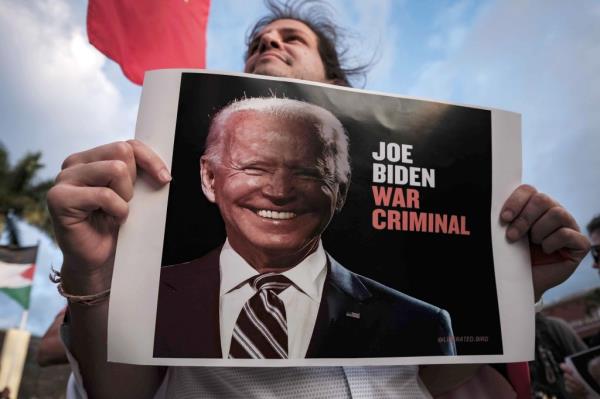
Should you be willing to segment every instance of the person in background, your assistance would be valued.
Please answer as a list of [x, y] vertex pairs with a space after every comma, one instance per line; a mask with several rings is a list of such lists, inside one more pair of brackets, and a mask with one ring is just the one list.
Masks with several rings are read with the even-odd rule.
[[591, 254], [593, 262], [591, 266], [600, 273], [600, 259], [599, 255], [600, 251], [600, 215], [596, 215], [587, 225], [587, 231], [589, 235], [591, 243]]
[[572, 373], [564, 363], [567, 356], [586, 350], [588, 348], [571, 326], [561, 319], [545, 316], [541, 313], [536, 313], [535, 360], [530, 363], [532, 386], [535, 399], [555, 398], [560, 399], [571, 399], [574, 392], [571, 388], [572, 382]]
[[[600, 259], [599, 255], [600, 247], [600, 214], [592, 218], [592, 220], [588, 223], [587, 227], [587, 231], [591, 242], [591, 246], [592, 268], [600, 273]], [[587, 339], [587, 341], [590, 347], [600, 346], [600, 331], [593, 336]]]
[[[599, 257], [600, 245], [600, 215], [596, 215], [588, 224], [586, 228], [591, 241], [591, 245], [592, 267], [600, 272], [600, 261]], [[586, 390], [582, 383], [575, 377], [574, 372], [567, 364], [561, 364], [561, 368], [564, 373], [565, 384], [567, 392], [574, 398], [586, 398]], [[599, 333], [589, 339], [590, 346], [593, 347], [600, 345], [600, 333]]]

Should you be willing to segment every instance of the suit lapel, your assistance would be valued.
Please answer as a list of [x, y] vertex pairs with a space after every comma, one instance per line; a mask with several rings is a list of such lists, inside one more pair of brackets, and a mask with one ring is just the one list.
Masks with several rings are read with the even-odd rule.
[[220, 274], [219, 261], [220, 247], [196, 261], [191, 269], [197, 269], [181, 277], [179, 282], [183, 287], [179, 290], [178, 304], [180, 309], [188, 309], [181, 313], [180, 328], [188, 331], [180, 331], [185, 340], [172, 343], [177, 346], [181, 345], [184, 352], [189, 357], [222, 358], [220, 339], [219, 304]]
[[220, 257], [221, 247], [216, 250], [213, 250], [209, 256], [209, 265], [216, 265], [215, 269], [211, 270], [211, 277], [213, 281], [208, 286], [212, 289], [207, 293], [198, 292], [201, 295], [207, 295], [210, 299], [206, 305], [207, 307], [206, 312], [209, 316], [207, 322], [207, 326], [209, 326], [210, 332], [206, 340], [207, 345], [204, 349], [207, 353], [211, 353], [213, 357], [222, 358], [220, 330], [219, 305], [220, 303], [220, 266], [219, 261]]
[[362, 329], [362, 302], [369, 298], [371, 294], [355, 275], [343, 267], [328, 254], [328, 270], [321, 301], [306, 358], [329, 357], [346, 357], [354, 350], [347, 346], [349, 342], [357, 343]]

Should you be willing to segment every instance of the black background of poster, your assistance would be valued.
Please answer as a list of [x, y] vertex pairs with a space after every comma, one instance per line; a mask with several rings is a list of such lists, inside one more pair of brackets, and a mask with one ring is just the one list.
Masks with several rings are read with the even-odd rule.
[[[353, 92], [293, 83], [252, 78], [184, 73], [182, 77], [172, 167], [173, 180], [170, 187], [162, 265], [172, 265], [200, 257], [224, 242], [225, 235], [223, 223], [216, 206], [208, 202], [201, 191], [199, 165], [211, 116], [233, 100], [245, 97], [277, 96], [311, 102], [327, 109], [338, 117], [346, 129], [350, 140], [352, 180], [346, 204], [341, 213], [335, 216], [323, 236], [324, 248], [342, 264], [351, 270], [447, 310], [451, 316], [455, 337], [464, 337], [464, 342], [457, 342], [458, 355], [502, 354], [502, 346], [490, 232], [491, 182], [491, 111], [424, 101]], [[420, 211], [466, 215], [471, 236], [380, 230], [372, 229], [371, 214], [375, 206], [372, 196], [372, 152], [378, 150], [380, 141], [413, 144], [413, 166], [436, 169], [436, 188], [418, 188], [421, 194]], [[486, 342], [477, 342], [477, 337], [485, 337]]]

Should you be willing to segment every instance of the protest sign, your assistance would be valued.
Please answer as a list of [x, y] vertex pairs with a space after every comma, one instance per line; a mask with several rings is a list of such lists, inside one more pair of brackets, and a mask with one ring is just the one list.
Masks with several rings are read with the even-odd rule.
[[[173, 180], [168, 187], [158, 188], [142, 176], [137, 180], [128, 220], [119, 233], [109, 315], [109, 360], [136, 364], [246, 366], [358, 365], [511, 362], [533, 358], [533, 313], [531, 275], [526, 242], [508, 244], [498, 217], [502, 204], [520, 182], [520, 116], [511, 112], [408, 98], [295, 80], [195, 71], [168, 70], [151, 72], [146, 76], [135, 137], [151, 146], [171, 168]], [[290, 286], [266, 295], [262, 310], [251, 299], [259, 287], [248, 279], [261, 271], [283, 271]], [[265, 309], [274, 319], [263, 319]], [[276, 321], [281, 331], [270, 331]]]

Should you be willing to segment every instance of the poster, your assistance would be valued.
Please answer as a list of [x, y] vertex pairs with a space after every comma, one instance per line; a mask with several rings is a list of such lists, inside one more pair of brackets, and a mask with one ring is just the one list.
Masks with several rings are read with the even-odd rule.
[[[533, 355], [533, 310], [530, 266], [526, 243], [507, 244], [499, 218], [500, 206], [520, 181], [520, 116], [509, 112], [387, 95], [294, 80], [196, 71], [171, 70], [150, 72], [146, 77], [135, 136], [152, 147], [171, 168], [173, 181], [161, 189], [143, 177], [137, 180], [128, 220], [120, 230], [109, 312], [109, 360], [136, 364], [241, 366], [368, 365], [528, 361]], [[253, 275], [274, 271], [287, 279], [281, 291], [261, 294]]]

